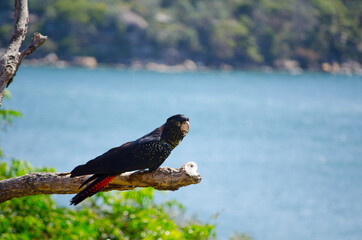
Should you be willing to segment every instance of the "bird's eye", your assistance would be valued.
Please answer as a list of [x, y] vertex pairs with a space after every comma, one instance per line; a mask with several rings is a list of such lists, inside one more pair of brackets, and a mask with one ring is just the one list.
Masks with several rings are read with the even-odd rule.
[[180, 128], [181, 124], [180, 122], [176, 122], [177, 126], [179, 126]]

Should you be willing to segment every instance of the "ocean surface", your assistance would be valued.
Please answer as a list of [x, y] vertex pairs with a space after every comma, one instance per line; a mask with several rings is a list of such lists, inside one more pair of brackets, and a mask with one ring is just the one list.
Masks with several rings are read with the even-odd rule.
[[[23, 118], [18, 120], [5, 132], [0, 132], [3, 151], [10, 157], [21, 158], [30, 162], [35, 166], [53, 166], [60, 172], [66, 172], [115, 146], [142, 136], [164, 123], [167, 117], [181, 112], [190, 118], [190, 132], [162, 166], [179, 167], [187, 161], [195, 161], [203, 178], [201, 183], [183, 188], [178, 191], [160, 194], [160, 198], [176, 199], [185, 205], [189, 215], [196, 215], [199, 219], [217, 224], [217, 235], [219, 239], [226, 239], [234, 232], [247, 233], [256, 240], [303, 240], [307, 239], [330, 240], [356, 240], [362, 238], [362, 77], [313, 73], [294, 75], [274, 73], [208, 71], [187, 73], [163, 73], [133, 70], [64, 68], [66, 69], [21, 67], [10, 89], [13, 98], [3, 101], [3, 107], [18, 109], [23, 112]], [[63, 204], [67, 204], [72, 195], [57, 195], [56, 200]], [[217, 219], [211, 219], [217, 213]]]

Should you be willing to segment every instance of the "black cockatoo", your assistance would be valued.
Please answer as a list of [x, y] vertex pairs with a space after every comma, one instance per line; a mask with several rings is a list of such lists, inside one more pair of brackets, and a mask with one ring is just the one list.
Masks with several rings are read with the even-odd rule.
[[71, 199], [71, 204], [76, 205], [88, 197], [92, 196], [103, 188], [118, 175], [124, 172], [145, 169], [149, 169], [149, 171], [155, 171], [165, 160], [169, 156], [171, 152], [187, 134], [189, 130], [189, 118], [183, 115], [179, 114], [168, 118], [165, 124], [146, 135], [134, 141], [128, 142], [118, 147], [113, 148], [101, 155], [83, 165], [79, 165], [71, 171], [71, 177], [94, 174], [82, 184], [80, 188], [91, 181], [94, 180], [75, 196]]

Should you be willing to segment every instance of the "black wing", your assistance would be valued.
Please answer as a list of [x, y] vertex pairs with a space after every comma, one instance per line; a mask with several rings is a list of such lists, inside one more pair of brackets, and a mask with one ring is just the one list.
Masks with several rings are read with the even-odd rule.
[[122, 168], [127, 168], [127, 159], [130, 160], [131, 156], [131, 150], [133, 142], [127, 142], [119, 147], [113, 148], [101, 155], [92, 160], [88, 161], [86, 164], [80, 165], [75, 168], [71, 172], [71, 177], [92, 174], [101, 174], [120, 173], [124, 172]]
[[148, 142], [160, 140], [160, 137], [162, 132], [163, 126], [161, 126], [150, 133], [137, 140], [132, 142], [128, 142], [124, 144], [119, 147], [113, 148], [101, 155], [83, 165], [80, 165], [71, 171], [71, 177], [93, 174], [119, 174], [127, 171], [131, 171], [139, 169], [147, 168], [144, 163], [144, 159], [139, 159], [135, 151], [142, 145]]

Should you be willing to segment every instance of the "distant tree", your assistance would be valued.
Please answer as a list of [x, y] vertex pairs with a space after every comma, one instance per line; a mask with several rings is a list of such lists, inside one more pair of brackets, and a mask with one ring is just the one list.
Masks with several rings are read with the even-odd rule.
[[[350, 60], [362, 62], [362, 48], [360, 42], [362, 35], [362, 3], [358, 0], [345, 1], [341, 0], [290, 0], [185, 0], [181, 1], [137, 0], [130, 1], [124, 0], [32, 0], [29, 5], [32, 10], [30, 31], [46, 32], [51, 39], [33, 55], [42, 56], [52, 52], [56, 53], [61, 59], [71, 61], [74, 56], [94, 56], [99, 62], [110, 63], [124, 63], [128, 64], [134, 60], [143, 61], [159, 61], [171, 64], [190, 59], [212, 66], [217, 66], [224, 62], [236, 66], [268, 64], [272, 65], [278, 59], [293, 59], [299, 61], [303, 67], [333, 61], [342, 62]], [[9, 1], [2, 1], [0, 9], [0, 48], [7, 43], [12, 20], [8, 13], [10, 8]]]

